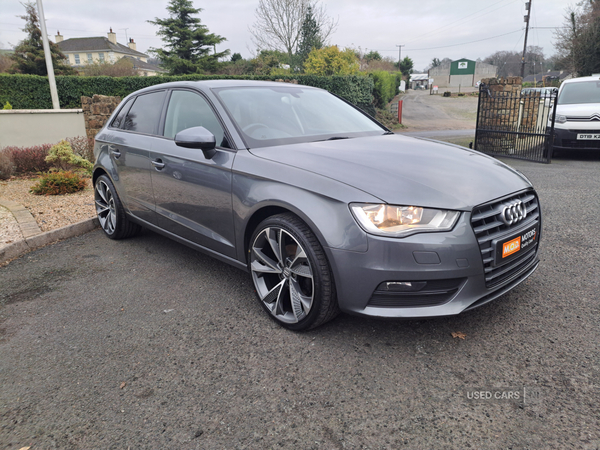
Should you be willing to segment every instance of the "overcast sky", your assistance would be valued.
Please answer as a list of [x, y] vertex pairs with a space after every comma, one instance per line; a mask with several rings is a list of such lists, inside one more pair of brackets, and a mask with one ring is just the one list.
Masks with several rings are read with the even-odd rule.
[[[337, 44], [340, 48], [351, 47], [369, 51], [376, 50], [383, 56], [398, 58], [398, 45], [405, 45], [401, 48], [402, 58], [409, 56], [414, 62], [415, 71], [420, 71], [431, 63], [432, 58], [471, 59], [484, 58], [499, 50], [522, 52], [524, 31], [525, 0], [427, 0], [423, 1], [395, 0], [321, 0], [330, 16], [338, 20], [338, 28], [330, 39], [330, 44]], [[167, 0], [103, 0], [98, 2], [86, 0], [43, 0], [43, 4], [48, 32], [52, 41], [58, 29], [65, 38], [78, 37], [105, 36], [111, 26], [119, 42], [126, 45], [127, 38], [134, 38], [138, 51], [146, 52], [150, 47], [162, 47], [162, 41], [156, 35], [157, 28], [146, 20], [167, 17]], [[193, 1], [195, 7], [203, 9], [199, 17], [211, 32], [225, 37], [227, 41], [217, 47], [218, 52], [229, 48], [231, 53], [240, 52], [245, 59], [256, 54], [248, 29], [255, 20], [254, 12], [259, 0], [227, 0]], [[542, 47], [547, 58], [554, 54], [554, 27], [563, 26], [565, 11], [571, 2], [563, 0], [533, 0], [528, 44]], [[26, 36], [21, 30], [26, 22], [16, 16], [24, 14], [24, 8], [18, 0], [0, 0], [0, 48], [11, 48]]]

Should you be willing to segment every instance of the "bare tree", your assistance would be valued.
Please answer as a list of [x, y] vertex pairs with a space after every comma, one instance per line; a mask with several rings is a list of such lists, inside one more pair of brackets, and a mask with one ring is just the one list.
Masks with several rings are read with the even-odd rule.
[[252, 41], [258, 50], [278, 50], [286, 53], [291, 57], [296, 53], [300, 38], [303, 23], [309, 7], [313, 8], [312, 13], [320, 31], [324, 43], [337, 27], [337, 21], [329, 17], [324, 6], [319, 4], [319, 0], [259, 0], [259, 4], [255, 12], [256, 21], [249, 29], [253, 37]]
[[567, 69], [580, 75], [595, 73], [600, 66], [600, 59], [597, 51], [600, 32], [600, 0], [590, 0], [580, 2], [575, 6], [567, 7], [564, 26], [555, 30], [555, 46], [558, 53], [554, 56], [556, 65]]

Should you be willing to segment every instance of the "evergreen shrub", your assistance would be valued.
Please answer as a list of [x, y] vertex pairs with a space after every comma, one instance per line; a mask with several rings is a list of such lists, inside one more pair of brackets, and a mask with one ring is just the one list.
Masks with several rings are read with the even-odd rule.
[[75, 173], [67, 171], [62, 171], [58, 172], [53, 172], [45, 174], [30, 190], [33, 194], [40, 195], [62, 195], [77, 192], [83, 190], [86, 186], [86, 181], [79, 175]]
[[91, 175], [93, 164], [89, 161], [81, 156], [74, 153], [70, 143], [63, 139], [61, 142], [51, 147], [46, 158], [46, 161], [51, 164], [52, 167], [62, 171], [83, 169], [87, 173]]

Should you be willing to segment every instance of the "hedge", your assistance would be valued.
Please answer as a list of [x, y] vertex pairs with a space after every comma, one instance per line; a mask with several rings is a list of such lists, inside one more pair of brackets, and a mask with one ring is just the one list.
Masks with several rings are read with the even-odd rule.
[[370, 77], [372, 77], [374, 82], [374, 88], [373, 93], [375, 106], [382, 108], [394, 98], [398, 92], [398, 88], [400, 85], [401, 77], [401, 73], [392, 73], [385, 71], [374, 71], [369, 73]]
[[[81, 108], [81, 96], [91, 97], [95, 94], [111, 96], [118, 96], [122, 98], [135, 91], [148, 86], [174, 81], [185, 81], [229, 79], [278, 80], [282, 76], [250, 76], [202, 75], [186, 75], [188, 76], [118, 77], [109, 77], [55, 76], [61, 109], [76, 109]], [[52, 105], [50, 92], [47, 77], [33, 75], [7, 74], [0, 74], [0, 105], [9, 100], [14, 109], [51, 109]], [[328, 77], [309, 75], [296, 75], [291, 77], [301, 84], [325, 89], [364, 109], [369, 109], [373, 99], [373, 90], [374, 84], [372, 78], [359, 75], [347, 76], [334, 76]]]

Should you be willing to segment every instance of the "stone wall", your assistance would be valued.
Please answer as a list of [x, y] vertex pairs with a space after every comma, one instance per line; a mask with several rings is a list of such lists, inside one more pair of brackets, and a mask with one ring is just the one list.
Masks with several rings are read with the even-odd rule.
[[81, 96], [82, 108], [84, 113], [86, 133], [88, 138], [94, 138], [96, 135], [104, 125], [121, 101], [121, 97], [112, 97], [100, 95], [95, 95], [92, 97]]

